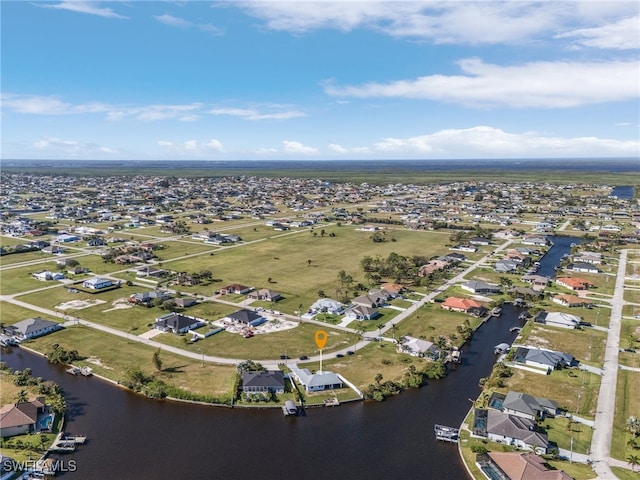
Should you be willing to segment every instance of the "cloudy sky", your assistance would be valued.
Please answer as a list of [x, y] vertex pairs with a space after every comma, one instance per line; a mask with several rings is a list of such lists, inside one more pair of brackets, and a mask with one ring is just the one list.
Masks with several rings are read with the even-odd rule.
[[256, 159], [413, 159], [567, 157], [638, 157], [640, 153], [640, 4], [636, 1], [442, 1], [238, 1], [1, 1], [2, 159]]

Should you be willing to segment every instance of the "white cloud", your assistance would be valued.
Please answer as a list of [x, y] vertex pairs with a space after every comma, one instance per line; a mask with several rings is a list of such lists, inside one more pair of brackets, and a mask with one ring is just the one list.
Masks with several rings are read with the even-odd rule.
[[153, 16], [156, 20], [163, 24], [175, 27], [188, 28], [196, 28], [202, 31], [216, 35], [220, 35], [224, 34], [224, 30], [211, 24], [194, 23], [194, 22], [178, 17], [168, 14]]
[[614, 22], [638, 9], [633, 2], [611, 2], [575, 1], [558, 2], [536, 1], [507, 1], [495, 2], [473, 1], [437, 1], [420, 0], [411, 2], [354, 0], [341, 2], [316, 0], [295, 2], [271, 1], [246, 1], [233, 3], [248, 14], [265, 22], [267, 28], [301, 34], [314, 30], [327, 28], [349, 31], [359, 28], [366, 28], [396, 37], [426, 40], [439, 44], [452, 43], [483, 44], [514, 43], [528, 43], [558, 32], [577, 28], [591, 28], [603, 22]]
[[591, 157], [599, 155], [637, 155], [640, 150], [640, 142], [615, 140], [592, 137], [581, 137], [569, 138], [538, 135], [534, 132], [518, 133], [510, 133], [498, 128], [486, 126], [478, 126], [466, 129], [446, 129], [430, 134], [404, 138], [386, 138], [373, 145], [373, 151], [386, 157], [397, 158], [408, 157], [423, 158], [427, 157], [434, 158], [464, 157], [468, 158], [537, 157], [549, 156], [554, 157], [572, 156], [577, 157]]
[[306, 113], [295, 110], [291, 110], [268, 113], [259, 111], [254, 109], [230, 108], [215, 108], [209, 111], [209, 113], [215, 115], [224, 115], [233, 116], [253, 121], [266, 120], [284, 120], [301, 117], [305, 117]]
[[116, 149], [99, 145], [92, 142], [82, 142], [74, 140], [66, 140], [55, 137], [45, 137], [33, 143], [33, 147], [41, 151], [45, 151], [49, 158], [55, 158], [56, 155], [79, 156], [89, 156], [93, 155], [98, 156], [104, 156], [101, 154], [114, 155], [121, 153]]
[[328, 147], [331, 150], [338, 153], [346, 153], [349, 151], [348, 149], [341, 146], [342, 145], [334, 144], [329, 144]]
[[194, 152], [198, 151], [198, 144], [196, 140], [189, 140], [184, 142], [183, 147], [184, 151]]
[[111, 8], [103, 8], [99, 7], [99, 2], [75, 0], [69, 0], [56, 4], [38, 3], [37, 6], [45, 8], [57, 9], [95, 15], [107, 18], [112, 18], [127, 19], [130, 18], [114, 12]]
[[318, 153], [318, 149], [311, 147], [305, 145], [299, 142], [295, 141], [283, 140], [283, 152], [290, 154], [310, 155], [314, 155]]
[[514, 66], [488, 64], [477, 58], [463, 59], [458, 63], [464, 75], [433, 75], [385, 83], [369, 83], [359, 86], [338, 87], [328, 83], [324, 85], [326, 93], [333, 96], [367, 98], [404, 98], [445, 101], [474, 106], [499, 105], [513, 107], [565, 108], [591, 104], [636, 99], [640, 94], [640, 86], [637, 81], [640, 70], [639, 61], [583, 62], [536, 62]]
[[215, 139], [212, 138], [207, 142], [205, 146], [210, 149], [220, 152], [224, 152], [225, 151], [223, 145], [219, 140]]
[[170, 141], [167, 141], [161, 140], [156, 143], [160, 146], [166, 148], [170, 148], [174, 146], [174, 142]]
[[606, 49], [617, 49], [621, 50], [630, 49], [640, 49], [640, 35], [639, 31], [640, 21], [640, 17], [636, 16], [622, 19], [614, 23], [611, 23], [596, 27], [577, 29], [556, 35], [556, 38], [566, 38], [575, 39], [575, 44], [584, 47], [592, 47]]
[[172, 26], [183, 27], [188, 27], [193, 26], [193, 23], [187, 20], [167, 14], [159, 15], [152, 17], [161, 23]]

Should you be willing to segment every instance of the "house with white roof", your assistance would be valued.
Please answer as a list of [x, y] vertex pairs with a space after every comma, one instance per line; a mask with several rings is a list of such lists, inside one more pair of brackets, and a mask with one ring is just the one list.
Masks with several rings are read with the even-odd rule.
[[320, 313], [341, 314], [346, 306], [335, 300], [328, 298], [319, 298], [315, 303], [311, 305], [310, 309], [311, 313]]
[[320, 371], [312, 374], [308, 369], [302, 369], [292, 366], [290, 367], [291, 373], [295, 380], [303, 386], [307, 392], [321, 391], [342, 388], [344, 386], [343, 382], [337, 374], [327, 371]]
[[581, 318], [578, 316], [562, 312], [546, 312], [542, 311], [537, 314], [535, 318], [535, 322], [545, 324], [551, 326], [570, 329], [576, 329], [580, 324]]

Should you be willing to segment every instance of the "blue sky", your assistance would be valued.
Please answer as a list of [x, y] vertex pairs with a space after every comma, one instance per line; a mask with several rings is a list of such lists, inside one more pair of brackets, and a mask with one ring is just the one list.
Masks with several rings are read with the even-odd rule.
[[154, 159], [269, 160], [591, 157], [638, 157], [640, 153], [640, 4], [636, 1], [465, 1], [374, 2], [370, 1], [238, 1], [220, 2], [192, 1], [1, 1], [2, 159]]

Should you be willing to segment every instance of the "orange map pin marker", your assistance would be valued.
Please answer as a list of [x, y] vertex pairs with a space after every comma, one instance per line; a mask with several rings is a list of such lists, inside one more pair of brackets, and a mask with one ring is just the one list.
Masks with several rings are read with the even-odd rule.
[[327, 342], [328, 337], [326, 332], [322, 330], [318, 330], [315, 334], [315, 342], [318, 348], [321, 350], [324, 348]]

